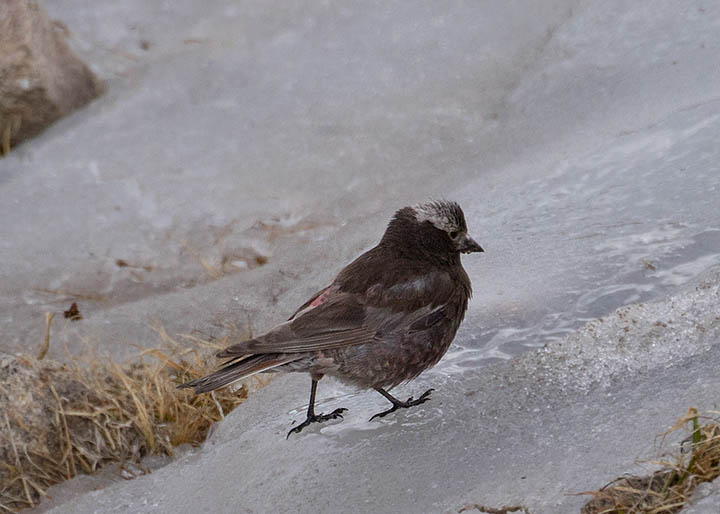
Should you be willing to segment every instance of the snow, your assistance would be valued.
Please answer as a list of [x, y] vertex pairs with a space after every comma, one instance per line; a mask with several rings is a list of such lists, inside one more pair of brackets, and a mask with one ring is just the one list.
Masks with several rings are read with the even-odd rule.
[[169, 2], [57, 0], [44, 6], [71, 29], [73, 46], [110, 85], [106, 95], [0, 160], [0, 214], [4, 229], [0, 244], [0, 350], [33, 352], [44, 334], [43, 312], [65, 310], [77, 295], [83, 321], [54, 320], [52, 358], [89, 347], [123, 357], [159, 342], [150, 326], [161, 324], [170, 332], [222, 335], [230, 324], [262, 330], [285, 318], [345, 264], [376, 242], [394, 209], [431, 197], [451, 197], [464, 207], [471, 233], [487, 252], [463, 257], [476, 293], [451, 351], [436, 368], [398, 392], [402, 397], [436, 386], [431, 402], [370, 424], [366, 422], [384, 404], [379, 395], [348, 390], [326, 379], [319, 386], [322, 408], [349, 407], [344, 420], [284, 441], [291, 419], [300, 420], [308, 391], [306, 376], [283, 377], [257, 394], [219, 425], [208, 444], [143, 478], [65, 497], [53, 512], [337, 512], [445, 512], [467, 503], [526, 503], [533, 512], [577, 512], [584, 499], [567, 494], [595, 489], [652, 455], [652, 440], [693, 405], [709, 410], [717, 403], [717, 270], [720, 263], [720, 147], [720, 5], [698, 1], [417, 2], [288, 2], [214, 0]]

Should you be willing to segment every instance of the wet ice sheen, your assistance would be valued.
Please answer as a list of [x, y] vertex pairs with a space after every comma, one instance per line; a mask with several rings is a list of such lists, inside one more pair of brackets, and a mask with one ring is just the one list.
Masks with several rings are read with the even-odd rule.
[[[402, 398], [436, 386], [431, 402], [373, 423], [366, 422], [386, 402], [375, 393], [351, 393], [328, 379], [320, 384], [321, 409], [350, 408], [344, 419], [284, 441], [290, 420], [301, 418], [308, 391], [307, 376], [281, 377], [227, 417], [203, 448], [143, 478], [72, 498], [53, 512], [335, 512], [347, 506], [354, 512], [448, 512], [470, 501], [496, 506], [526, 502], [534, 514], [577, 512], [583, 499], [571, 494], [597, 488], [652, 454], [653, 439], [693, 405], [706, 409], [718, 401], [717, 274], [709, 274], [709, 288], [682, 289], [719, 262], [720, 4], [665, 1], [460, 2], [300, 3], [214, 0], [165, 3], [64, 0], [47, 4], [77, 35], [74, 43], [111, 83], [110, 94], [0, 161], [0, 214], [9, 237], [0, 238], [2, 324], [15, 349], [42, 337], [42, 312], [58, 307], [34, 288], [101, 290], [126, 304], [89, 304], [83, 324], [61, 327], [70, 345], [82, 335], [111, 351], [158, 342], [146, 323], [160, 319], [170, 332], [222, 333], [224, 321], [252, 322], [258, 330], [285, 318], [344, 264], [376, 242], [393, 209], [432, 196], [452, 197], [465, 208], [471, 233], [487, 252], [463, 257], [476, 293], [454, 346], [436, 369], [396, 391]], [[209, 281], [188, 248], [203, 248], [202, 258], [217, 258], [216, 234], [230, 225], [229, 242], [269, 253], [268, 265]], [[116, 258], [149, 262], [160, 269], [134, 290], [113, 265]], [[305, 229], [286, 238], [284, 221]], [[140, 36], [153, 42], [147, 52], [136, 49]], [[612, 313], [621, 304], [659, 300]], [[607, 321], [583, 325], [601, 315]]]
[[[716, 142], [720, 134], [718, 115], [708, 117], [708, 106], [675, 114], [640, 134], [624, 136], [620, 151], [614, 147], [617, 141], [567, 161], [551, 176], [533, 180], [507, 194], [526, 200], [504, 203], [502, 211], [487, 213], [492, 207], [468, 202], [471, 219], [482, 220], [483, 226], [502, 227], [502, 231], [488, 236], [488, 254], [511, 255], [520, 262], [503, 262], [509, 273], [517, 272], [518, 263], [529, 279], [513, 285], [512, 292], [484, 272], [485, 263], [468, 259], [464, 261], [472, 277], [481, 283], [481, 296], [471, 306], [470, 322], [462, 327], [458, 344], [444, 365], [471, 367], [493, 357], [510, 357], [529, 347], [537, 347], [567, 335], [587, 321], [607, 314], [620, 305], [645, 301], [668, 293], [720, 262], [720, 216], [717, 205], [720, 192], [720, 171], [712, 162], [720, 158]], [[654, 137], [663, 140], [661, 147], [646, 151]], [[517, 314], [516, 298], [523, 298], [522, 312]]]
[[[338, 500], [362, 512], [452, 512], [466, 502], [500, 505], [523, 503], [540, 513], [577, 513], [586, 498], [572, 494], [599, 487], [624, 471], [644, 472], [633, 464], [636, 458], [649, 458], [658, 450], [655, 435], [669, 428], [691, 403], [701, 408], [714, 405], [720, 381], [716, 371], [720, 361], [720, 317], [716, 314], [720, 298], [720, 270], [716, 270], [691, 287], [660, 302], [626, 307], [543, 349], [445, 383], [433, 399], [421, 407], [372, 424], [365, 421], [378, 403], [356, 394], [320, 403], [326, 411], [341, 405], [351, 408], [342, 422], [319, 427], [285, 442], [287, 412], [277, 413], [278, 402], [300, 402], [305, 392], [294, 387], [305, 382], [285, 376], [231, 414], [202, 449], [144, 477], [75, 499], [50, 512], [74, 512], [89, 509], [141, 512], [174, 512], [191, 506], [225, 511], [336, 512]], [[426, 378], [403, 388], [401, 394], [424, 389]], [[336, 383], [326, 384], [330, 396], [336, 396]], [[670, 449], [684, 436], [668, 437]]]

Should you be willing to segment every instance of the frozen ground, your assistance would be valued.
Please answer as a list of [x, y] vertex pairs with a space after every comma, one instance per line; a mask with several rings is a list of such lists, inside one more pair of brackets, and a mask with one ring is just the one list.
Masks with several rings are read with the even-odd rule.
[[[437, 512], [471, 502], [494, 505], [525, 500], [540, 512], [575, 512], [581, 500], [564, 494], [595, 488], [631, 466], [634, 457], [649, 457], [653, 436], [672, 424], [691, 404], [710, 409], [717, 400], [717, 342], [685, 332], [677, 341], [662, 339], [669, 352], [647, 352], [640, 330], [626, 337], [627, 349], [613, 336], [585, 360], [572, 352], [590, 352], [601, 343], [586, 333], [565, 336], [622, 305], [667, 297], [720, 263], [720, 6], [713, 3], [664, 1], [556, 2], [409, 3], [180, 1], [172, 2], [58, 0], [45, 5], [73, 31], [73, 45], [110, 85], [107, 95], [0, 160], [0, 263], [0, 350], [35, 352], [43, 336], [43, 312], [64, 310], [76, 299], [85, 318], [79, 322], [55, 319], [51, 352], [56, 359], [89, 345], [122, 357], [158, 341], [150, 325], [162, 324], [169, 331], [222, 335], [230, 324], [263, 329], [283, 318], [354, 256], [375, 242], [394, 209], [434, 195], [458, 199], [465, 208], [471, 231], [487, 253], [464, 259], [476, 293], [455, 345], [437, 368], [402, 393], [439, 384], [437, 396], [427, 407], [375, 424], [364, 423], [380, 399], [321, 383], [320, 396], [338, 397], [351, 409], [344, 423], [286, 442], [282, 436], [291, 418], [299, 419], [308, 384], [302, 376], [277, 380], [221, 424], [211, 444], [150, 476], [78, 498], [57, 509], [139, 512], [156, 503], [165, 511], [336, 512], [340, 505], [356, 512]], [[554, 341], [549, 350], [505, 362], [509, 357]], [[712, 327], [712, 301], [696, 317]], [[649, 323], [664, 310], [641, 313]], [[563, 357], [577, 357], [570, 373]], [[659, 303], [671, 312], [673, 299]]]
[[[650, 464], [638, 465], [633, 461], [658, 455], [660, 436], [692, 405], [718, 409], [720, 341], [720, 271], [716, 270], [685, 291], [657, 303], [628, 306], [547, 347], [495, 365], [450, 376], [444, 382], [426, 377], [400, 389], [400, 395], [416, 393], [431, 385], [438, 388], [431, 403], [377, 423], [367, 421], [385, 402], [378, 394], [347, 394], [331, 382], [322, 390], [332, 398], [321, 403], [325, 412], [341, 406], [350, 408], [343, 421], [286, 440], [287, 421], [293, 414], [299, 420], [308, 382], [300, 377], [283, 377], [239, 407], [221, 424], [203, 447], [142, 478], [75, 496], [50, 513], [97, 512], [170, 513], [179, 512], [376, 513], [454, 512], [467, 502], [493, 506], [524, 504], [533, 514], [577, 513], [589, 497], [573, 494], [598, 488], [624, 472], [646, 473], [656, 469]], [[680, 432], [668, 437], [664, 449], [677, 453], [678, 442], [688, 434]], [[92, 487], [92, 479], [80, 479], [65, 487], [79, 491]], [[298, 406], [289, 413], [285, 405]]]

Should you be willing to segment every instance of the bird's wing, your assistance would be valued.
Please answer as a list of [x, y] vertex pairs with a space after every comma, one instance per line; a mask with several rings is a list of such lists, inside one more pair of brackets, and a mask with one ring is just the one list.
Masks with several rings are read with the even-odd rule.
[[323, 303], [331, 291], [333, 286], [326, 287], [317, 292], [307, 301], [292, 314], [287, 320], [290, 321], [297, 317], [299, 314], [308, 309], [314, 308], [321, 303]]
[[427, 331], [440, 324], [445, 324], [453, 321], [457, 309], [455, 303], [446, 303], [436, 308], [409, 324], [407, 331], [409, 333]]
[[384, 334], [433, 322], [434, 318], [443, 314], [438, 314], [453, 292], [453, 282], [449, 274], [442, 272], [432, 272], [421, 276], [395, 283], [375, 283], [361, 293], [344, 291], [341, 285], [335, 283], [315, 295], [289, 320], [261, 336], [230, 346], [216, 355], [221, 358], [237, 358], [253, 354], [276, 353], [298, 353], [320, 351], [370, 343]]
[[376, 332], [365, 324], [365, 309], [358, 295], [341, 292], [335, 289], [327, 294], [324, 300], [314, 305], [316, 299], [323, 295], [322, 291], [307, 303], [294, 317], [263, 335], [234, 345], [218, 353], [219, 358], [237, 358], [245, 355], [265, 353], [297, 353], [319, 351], [372, 342]]
[[414, 326], [424, 323], [431, 323], [439, 316], [443, 316], [444, 308], [454, 293], [455, 289], [454, 282], [448, 273], [440, 271], [435, 271], [393, 284], [382, 284], [371, 286], [367, 293], [367, 308], [366, 323], [383, 334], [400, 330], [410, 330]]

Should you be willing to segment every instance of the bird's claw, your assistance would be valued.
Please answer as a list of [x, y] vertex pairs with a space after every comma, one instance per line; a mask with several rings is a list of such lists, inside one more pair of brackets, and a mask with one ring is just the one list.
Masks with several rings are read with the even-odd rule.
[[308, 416], [304, 422], [297, 426], [291, 429], [287, 434], [286, 438], [287, 440], [292, 433], [300, 433], [304, 428], [313, 423], [321, 423], [332, 419], [343, 418], [342, 413], [348, 410], [345, 408], [339, 408], [328, 414], [321, 414]]
[[430, 394], [435, 390], [431, 388], [426, 391], [417, 399], [413, 399], [411, 395], [405, 402], [397, 401], [397, 403], [393, 403], [393, 407], [385, 411], [377, 413], [371, 417], [369, 421], [371, 421], [379, 417], [383, 417], [401, 408], [407, 408], [418, 405], [424, 403], [430, 399]]
[[399, 408], [398, 405], [393, 405], [393, 407], [385, 411], [380, 412], [375, 414], [371, 417], [369, 421], [373, 421], [376, 418], [383, 417], [395, 411]]
[[422, 394], [418, 400], [416, 400], [417, 404], [422, 403], [428, 400], [430, 395], [434, 390], [434, 388], [430, 388]]
[[332, 419], [336, 419], [338, 418], [343, 419], [342, 413], [347, 411], [347, 408], [339, 408], [327, 415], [321, 414], [316, 417], [318, 422], [326, 421]]

